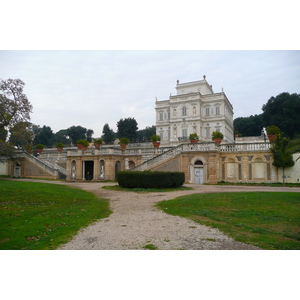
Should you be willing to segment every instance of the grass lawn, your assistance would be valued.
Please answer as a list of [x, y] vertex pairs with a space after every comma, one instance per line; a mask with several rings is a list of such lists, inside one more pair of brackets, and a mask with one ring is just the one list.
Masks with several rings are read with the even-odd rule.
[[196, 194], [184, 196], [171, 200], [158, 203], [157, 206], [167, 213], [184, 217], [189, 218], [199, 223], [220, 229], [222, 232], [238, 241], [254, 245], [264, 249], [300, 249], [300, 193], [290, 192], [286, 193], [278, 192], [238, 192], [236, 193], [222, 193]]
[[79, 229], [85, 227], [99, 219], [110, 216], [109, 202], [105, 199], [100, 199], [92, 193], [77, 189], [61, 185], [42, 183], [10, 181], [0, 180], [0, 249], [12, 250], [15, 249], [55, 249], [60, 245], [67, 242], [77, 233]]

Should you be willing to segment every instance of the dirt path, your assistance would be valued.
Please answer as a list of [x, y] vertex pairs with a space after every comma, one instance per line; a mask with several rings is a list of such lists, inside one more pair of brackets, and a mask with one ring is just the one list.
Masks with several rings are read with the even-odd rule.
[[168, 215], [153, 206], [159, 201], [173, 199], [179, 196], [184, 195], [198, 193], [248, 191], [295, 191], [300, 192], [300, 189], [285, 188], [230, 186], [201, 186], [191, 185], [194, 189], [190, 191], [184, 191], [161, 193], [142, 193], [109, 191], [101, 188], [101, 186], [109, 184], [93, 183], [74, 183], [69, 185], [78, 187], [92, 192], [102, 197], [110, 199], [112, 213], [108, 218], [101, 220], [90, 226], [80, 231], [78, 235], [70, 242], [59, 249], [82, 249], [86, 250], [91, 249], [113, 249], [117, 250], [128, 249], [144, 249], [145, 245], [153, 244], [157, 249], [164, 250], [189, 249], [190, 250], [211, 250], [248, 249], [250, 250], [259, 249], [253, 246], [237, 242], [220, 232], [219, 230], [202, 225], [181, 217]]
[[101, 187], [105, 185], [114, 185], [116, 184], [104, 183], [81, 182], [69, 183], [58, 181], [51, 181], [33, 180], [43, 182], [61, 184], [83, 189], [94, 193], [101, 197], [110, 199], [110, 206], [113, 213], [107, 218], [100, 220], [86, 228], [82, 229], [73, 240], [61, 247], [60, 250], [121, 250], [144, 249], [145, 246], [151, 244], [156, 248], [162, 250], [175, 250], [179, 249], [194, 250], [236, 250], [243, 249], [252, 250], [259, 249], [253, 246], [238, 242], [220, 232], [219, 230], [202, 225], [181, 217], [173, 216], [166, 214], [154, 206], [158, 201], [174, 199], [179, 196], [198, 193], [225, 192], [254, 191], [300, 192], [300, 188], [276, 187], [229, 186], [189, 185], [193, 190], [185, 191], [150, 193], [120, 192], [103, 189]]

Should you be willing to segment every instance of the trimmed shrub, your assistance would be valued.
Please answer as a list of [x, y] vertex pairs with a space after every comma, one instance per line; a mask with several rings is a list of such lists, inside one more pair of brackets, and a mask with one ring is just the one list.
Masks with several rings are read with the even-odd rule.
[[119, 185], [124, 188], [165, 188], [178, 187], [184, 184], [185, 178], [185, 174], [182, 172], [158, 172], [144, 171], [140, 172], [136, 171], [121, 171], [117, 173], [117, 180]]

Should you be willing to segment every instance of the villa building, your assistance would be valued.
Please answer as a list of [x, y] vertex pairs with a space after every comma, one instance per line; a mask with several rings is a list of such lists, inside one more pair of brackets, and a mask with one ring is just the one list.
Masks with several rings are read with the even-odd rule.
[[156, 134], [160, 136], [162, 146], [176, 146], [183, 142], [188, 140], [190, 134], [195, 133], [199, 136], [200, 141], [207, 142], [211, 141], [211, 135], [213, 131], [218, 131], [223, 133], [224, 137], [224, 142], [229, 143], [234, 143], [233, 114], [233, 108], [231, 104], [223, 91], [218, 93], [214, 93], [212, 87], [206, 80], [206, 76], [203, 76], [203, 80], [181, 83], [177, 80], [176, 90], [178, 95], [172, 96], [171, 94], [168, 100], [156, 101], [155, 105], [156, 113]]
[[[127, 149], [121, 149], [119, 145], [104, 145], [98, 150], [91, 144], [87, 150], [78, 149], [74, 147], [66, 148], [61, 152], [56, 149], [45, 149], [36, 157], [24, 151], [17, 152], [14, 159], [0, 165], [0, 174], [21, 177], [49, 178], [53, 179], [64, 178], [69, 181], [89, 181], [116, 180], [116, 173], [123, 170], [150, 171], [170, 171], [185, 172], [185, 183], [202, 184], [215, 184], [220, 181], [257, 183], [266, 182], [277, 182], [283, 180], [283, 173], [273, 166], [273, 156], [270, 150], [271, 144], [267, 139], [260, 137], [241, 137], [234, 140], [233, 133], [233, 108], [223, 91], [219, 93], [214, 93], [211, 85], [208, 84], [204, 75], [203, 80], [176, 84], [177, 96], [170, 96], [168, 100], [156, 101], [156, 129], [161, 138], [161, 144], [159, 148], [154, 148], [151, 143], [129, 144]], [[294, 154], [295, 166], [285, 169], [285, 182], [300, 182], [300, 159], [296, 161], [300, 154]], [[217, 144], [210, 139], [213, 131], [223, 132], [224, 138], [221, 144]], [[190, 143], [188, 136], [195, 132], [199, 137], [198, 143]]]

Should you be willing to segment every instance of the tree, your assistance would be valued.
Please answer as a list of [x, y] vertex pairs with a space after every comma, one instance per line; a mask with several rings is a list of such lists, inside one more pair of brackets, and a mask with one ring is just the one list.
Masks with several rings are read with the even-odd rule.
[[295, 138], [296, 134], [300, 134], [300, 120], [299, 116], [300, 108], [300, 94], [290, 94], [285, 92], [280, 94], [275, 97], [271, 97], [266, 104], [262, 106], [262, 119], [265, 127], [272, 125], [279, 127], [285, 135], [291, 139]]
[[234, 119], [234, 129], [238, 131], [243, 136], [260, 136], [263, 127], [262, 116], [260, 115], [252, 115], [249, 117], [241, 117]]
[[262, 107], [263, 114], [257, 115], [253, 115], [255, 116], [236, 118], [234, 121], [234, 128], [240, 133], [244, 136], [255, 136], [260, 135], [263, 127], [267, 127], [273, 125], [279, 127], [283, 131], [284, 135], [290, 138], [290, 139], [294, 139], [300, 132], [300, 120], [299, 116], [300, 106], [300, 94], [281, 93], [275, 97], [271, 97]]
[[13, 145], [19, 149], [25, 150], [29, 152], [32, 150], [32, 144], [34, 136], [34, 134], [32, 128], [32, 124], [29, 122], [19, 122], [9, 129], [10, 133], [9, 142]]
[[290, 167], [294, 165], [296, 163], [293, 161], [293, 157], [292, 154], [296, 152], [295, 145], [291, 141], [289, 138], [285, 137], [280, 133], [277, 137], [273, 145], [270, 149], [273, 155], [273, 166], [277, 167], [278, 168], [282, 168], [283, 172], [283, 183], [285, 182], [285, 178], [284, 171], [286, 167]]
[[133, 118], [127, 118], [123, 119], [120, 119], [118, 123], [117, 122], [118, 132], [117, 134], [119, 138], [125, 137], [129, 139], [132, 142], [136, 141], [137, 137], [138, 124], [136, 120]]
[[90, 129], [88, 129], [86, 133], [86, 139], [88, 142], [92, 142], [92, 136], [94, 133], [94, 131]]
[[34, 142], [34, 144], [42, 144], [48, 147], [51, 147], [53, 144], [53, 139], [54, 135], [52, 130], [51, 127], [44, 125], [43, 127], [38, 130], [34, 130], [39, 132], [35, 135]]
[[13, 129], [13, 127], [20, 123], [29, 124], [30, 116], [31, 111], [32, 113], [32, 106], [23, 91], [25, 83], [19, 79], [10, 79], [4, 80], [0, 79], [0, 131], [1, 135], [0, 140], [0, 155], [6, 157], [12, 157], [15, 150], [14, 144], [7, 141], [7, 136], [8, 130]]
[[107, 123], [103, 126], [103, 130], [102, 133], [103, 133], [102, 137], [103, 141], [107, 144], [109, 144], [113, 143], [113, 142], [115, 138], [115, 134], [113, 130], [111, 129], [110, 128], [108, 123]]
[[138, 130], [137, 133], [137, 137], [139, 142], [149, 142], [152, 135], [156, 134], [156, 126], [152, 125], [154, 126], [148, 127], [144, 128], [146, 129]]
[[0, 83], [0, 129], [15, 125], [20, 122], [28, 122], [30, 119], [30, 114], [32, 111], [32, 106], [28, 100], [26, 95], [23, 92], [23, 88], [25, 84], [22, 80], [18, 79], [14, 79], [2, 80], [1, 78]]
[[87, 129], [81, 126], [72, 126], [67, 129], [67, 134], [70, 138], [73, 144], [77, 144], [75, 143], [79, 140], [88, 140], [90, 143], [92, 139], [92, 133], [93, 135], [94, 131], [90, 129]]
[[67, 129], [62, 129], [60, 130], [54, 134], [53, 138], [53, 142], [54, 144], [61, 143], [65, 145], [69, 145], [70, 141], [69, 137], [67, 133]]

